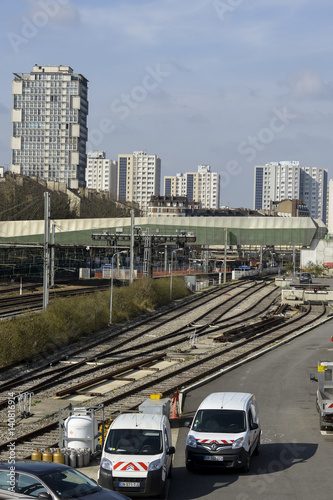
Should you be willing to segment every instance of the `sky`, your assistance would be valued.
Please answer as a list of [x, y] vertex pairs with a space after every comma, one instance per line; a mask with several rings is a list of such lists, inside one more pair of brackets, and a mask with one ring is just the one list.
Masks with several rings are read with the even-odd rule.
[[144, 150], [161, 158], [162, 170], [161, 195], [164, 176], [196, 171], [199, 164], [210, 164], [212, 171], [220, 173], [221, 185], [220, 206], [253, 208], [254, 166], [280, 160], [298, 160], [302, 166], [323, 167], [328, 170], [328, 178], [332, 178], [333, 72], [332, 58], [333, 38], [333, 0], [179, 0], [0, 0], [1, 65], [0, 94], [0, 164], [9, 169], [11, 158], [10, 145], [13, 72], [31, 73], [34, 65], [68, 65], [89, 80], [88, 149], [104, 150], [108, 158], [117, 159], [118, 154]]

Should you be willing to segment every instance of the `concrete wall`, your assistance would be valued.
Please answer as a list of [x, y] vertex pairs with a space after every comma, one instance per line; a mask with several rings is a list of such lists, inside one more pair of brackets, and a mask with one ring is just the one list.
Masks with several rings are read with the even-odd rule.
[[309, 249], [302, 249], [301, 252], [300, 264], [301, 268], [305, 268], [308, 264], [310, 262], [320, 265], [327, 263], [333, 263], [333, 239], [323, 239], [319, 240], [313, 240]]
[[240, 270], [236, 269], [232, 271], [232, 280], [240, 279], [240, 278], [248, 276], [254, 276], [259, 274], [259, 272], [257, 269], [249, 270]]
[[275, 279], [275, 284], [277, 287], [284, 288], [289, 288], [293, 280], [292, 278], [287, 278], [283, 279], [283, 277], [278, 277], [276, 278]]
[[289, 289], [283, 289], [281, 293], [281, 298], [282, 302], [296, 301], [307, 302], [326, 302], [333, 301], [333, 291], [324, 291], [322, 290], [315, 292], [311, 290]]

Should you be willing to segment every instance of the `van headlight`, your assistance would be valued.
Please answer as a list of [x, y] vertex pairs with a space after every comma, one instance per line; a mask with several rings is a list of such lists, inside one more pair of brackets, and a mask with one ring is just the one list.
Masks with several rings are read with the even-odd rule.
[[108, 459], [107, 458], [103, 458], [101, 462], [100, 467], [106, 470], [112, 471], [113, 470], [112, 466], [112, 462]]
[[164, 462], [160, 459], [154, 461], [150, 463], [149, 462], [148, 471], [154, 471], [158, 470], [162, 467], [163, 463]]
[[197, 447], [197, 442], [194, 436], [192, 435], [188, 435], [186, 441], [186, 446], [187, 446], [195, 448]]
[[232, 449], [238, 449], [242, 447], [243, 447], [244, 443], [244, 438], [239, 438], [235, 440], [232, 444]]

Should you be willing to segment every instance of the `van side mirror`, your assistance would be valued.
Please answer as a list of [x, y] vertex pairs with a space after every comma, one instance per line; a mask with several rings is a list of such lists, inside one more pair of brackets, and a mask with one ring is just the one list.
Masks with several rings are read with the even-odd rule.
[[259, 428], [259, 427], [258, 423], [252, 423], [250, 427], [251, 430], [254, 430]]
[[167, 449], [167, 454], [170, 455], [175, 454], [175, 448], [174, 446], [170, 446], [168, 450]]
[[311, 373], [310, 376], [310, 381], [313, 382], [318, 382], [318, 379], [316, 378], [314, 373]]
[[183, 424], [184, 426], [185, 427], [189, 427], [187, 428], [191, 427], [192, 421], [193, 420], [185, 420]]

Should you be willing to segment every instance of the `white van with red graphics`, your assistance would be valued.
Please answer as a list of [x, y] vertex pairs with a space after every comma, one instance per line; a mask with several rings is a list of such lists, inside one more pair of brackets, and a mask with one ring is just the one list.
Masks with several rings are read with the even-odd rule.
[[186, 468], [191, 471], [201, 468], [239, 468], [246, 472], [249, 472], [251, 455], [259, 452], [261, 430], [258, 407], [254, 395], [249, 393], [223, 392], [210, 394], [200, 405], [191, 424], [186, 443]]
[[158, 496], [164, 499], [167, 479], [171, 475], [172, 459], [175, 450], [171, 442], [171, 432], [169, 420], [165, 415], [146, 413], [129, 413], [119, 415], [112, 423], [109, 429], [103, 449], [100, 467], [98, 473], [98, 484], [102, 487], [121, 492], [130, 496]]

